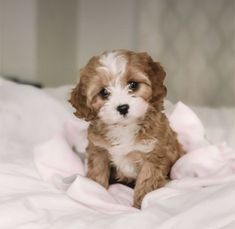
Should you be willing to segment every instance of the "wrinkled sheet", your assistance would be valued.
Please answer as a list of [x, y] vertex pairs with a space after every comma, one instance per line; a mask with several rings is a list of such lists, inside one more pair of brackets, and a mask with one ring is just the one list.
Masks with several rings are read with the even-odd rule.
[[[145, 199], [146, 206], [143, 211], [136, 210], [125, 212], [118, 212], [110, 214], [89, 207], [89, 203], [83, 203], [71, 197], [78, 188], [78, 182], [73, 182], [70, 186], [69, 192], [59, 188], [50, 182], [46, 182], [42, 180], [33, 162], [33, 150], [35, 146], [48, 141], [63, 130], [66, 120], [73, 120], [71, 107], [57, 96], [62, 90], [66, 95], [69, 88], [52, 89], [44, 91], [26, 86], [18, 85], [0, 80], [0, 217], [0, 228], [57, 228], [126, 228], [170, 228], [235, 228], [235, 181], [233, 176], [227, 176], [225, 182], [222, 176], [223, 182], [217, 181], [206, 188], [203, 184], [195, 184], [195, 177], [175, 180], [173, 184], [155, 191], [153, 196]], [[227, 141], [229, 146], [234, 146], [234, 109], [217, 109], [192, 107], [203, 121], [210, 142], [218, 142]], [[119, 195], [117, 187], [110, 196]], [[126, 189], [125, 196], [132, 195], [131, 190]], [[83, 184], [84, 192], [93, 200]], [[120, 204], [123, 206], [128, 202], [124, 202]], [[59, 185], [61, 180], [58, 176]], [[123, 200], [124, 196], [118, 198]], [[67, 180], [69, 184], [72, 180]]]
[[[37, 146], [34, 151], [34, 160], [39, 173], [44, 180], [52, 183], [58, 188], [63, 190], [72, 198], [87, 205], [92, 209], [108, 214], [113, 214], [137, 211], [132, 206], [133, 194], [133, 190], [123, 185], [114, 184], [107, 190], [91, 180], [84, 177], [86, 173], [84, 164], [75, 152], [84, 152], [87, 145], [87, 131], [88, 123], [78, 119], [75, 121], [66, 121], [64, 127], [63, 131], [48, 141]], [[212, 144], [206, 139], [204, 127], [194, 112], [182, 102], [178, 102], [167, 115], [172, 127], [177, 133], [179, 141], [187, 153], [176, 162], [171, 171], [171, 177], [174, 181], [166, 185], [174, 188], [179, 186], [188, 188], [197, 186], [202, 187], [207, 187], [213, 185], [226, 183], [231, 179], [235, 180], [235, 152], [224, 143], [218, 144]], [[153, 204], [150, 202], [156, 200], [155, 196], [158, 191], [154, 191], [145, 196], [141, 210], [143, 210]]]

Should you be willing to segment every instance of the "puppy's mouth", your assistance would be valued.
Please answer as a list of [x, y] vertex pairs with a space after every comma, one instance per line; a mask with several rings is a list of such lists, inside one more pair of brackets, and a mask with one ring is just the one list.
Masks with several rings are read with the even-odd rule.
[[129, 117], [128, 113], [126, 114], [119, 114], [119, 116], [123, 119], [128, 119]]

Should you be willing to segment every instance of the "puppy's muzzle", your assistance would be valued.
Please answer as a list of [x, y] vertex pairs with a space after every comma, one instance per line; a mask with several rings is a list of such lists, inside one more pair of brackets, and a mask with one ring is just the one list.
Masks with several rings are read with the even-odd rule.
[[117, 110], [120, 114], [124, 116], [128, 113], [129, 107], [129, 105], [128, 104], [125, 104], [117, 106]]

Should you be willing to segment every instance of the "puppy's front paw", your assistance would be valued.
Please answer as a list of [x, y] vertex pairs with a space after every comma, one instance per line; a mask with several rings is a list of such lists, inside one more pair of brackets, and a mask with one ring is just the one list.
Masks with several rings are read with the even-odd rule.
[[141, 204], [144, 196], [138, 195], [138, 193], [135, 193], [134, 196], [134, 200], [133, 207], [140, 209], [141, 208]]
[[89, 178], [103, 186], [104, 188], [108, 189], [109, 186], [109, 182], [107, 178], [103, 176], [97, 176], [95, 177], [88, 173], [87, 176]]
[[141, 207], [141, 202], [137, 201], [135, 203], [134, 201], [133, 207], [137, 208], [138, 209], [142, 208]]

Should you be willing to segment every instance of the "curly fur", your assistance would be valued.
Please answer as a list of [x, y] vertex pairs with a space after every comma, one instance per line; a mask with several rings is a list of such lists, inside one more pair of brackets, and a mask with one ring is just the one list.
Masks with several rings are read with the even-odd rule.
[[[100, 58], [104, 58], [109, 52], [93, 57], [81, 71], [81, 76], [79, 84], [73, 90], [71, 96], [70, 101], [76, 110], [75, 115], [90, 122], [88, 133], [89, 144], [86, 151], [88, 162], [88, 171], [87, 176], [107, 188], [108, 187], [111, 174], [118, 180], [122, 182], [134, 182], [134, 202], [133, 206], [140, 208], [142, 200], [147, 193], [163, 186], [169, 179], [169, 173], [171, 168], [174, 163], [184, 152], [179, 143], [176, 134], [171, 128], [167, 119], [163, 112], [163, 100], [166, 95], [166, 88], [163, 83], [166, 74], [162, 67], [158, 62], [154, 62], [150, 56], [146, 53], [137, 53], [125, 50], [119, 50], [111, 52], [115, 58], [115, 54], [125, 60], [125, 69], [122, 69], [121, 76], [116, 76], [111, 72], [103, 68]], [[107, 102], [98, 95], [101, 88], [110, 83], [115, 77], [120, 78], [121, 84], [125, 86], [131, 79], [139, 82], [140, 86], [137, 91], [133, 92], [129, 99], [140, 98], [148, 105], [146, 112], [142, 116], [137, 118], [134, 122], [121, 124], [117, 123], [109, 124], [102, 120], [99, 115], [101, 110]], [[122, 130], [123, 133], [117, 133], [117, 130]]]

